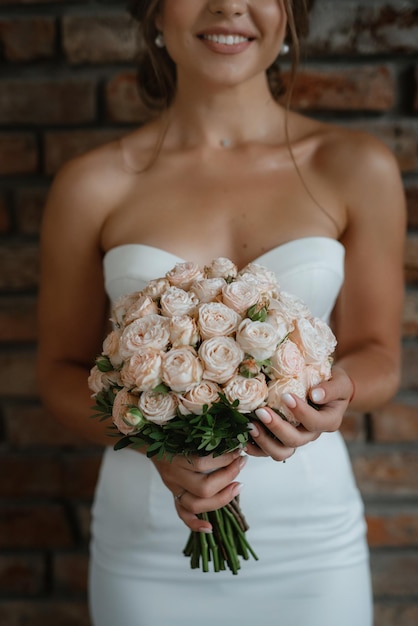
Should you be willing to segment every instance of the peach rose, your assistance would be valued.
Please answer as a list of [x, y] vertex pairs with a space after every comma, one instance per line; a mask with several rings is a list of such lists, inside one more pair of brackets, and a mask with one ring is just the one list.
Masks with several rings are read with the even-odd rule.
[[120, 353], [123, 359], [129, 359], [135, 352], [150, 349], [157, 351], [164, 350], [167, 346], [170, 339], [169, 320], [161, 316], [153, 314], [136, 320], [126, 327], [122, 334], [120, 345]]
[[215, 336], [226, 336], [230, 335], [236, 331], [241, 320], [241, 318], [234, 310], [219, 302], [204, 303], [199, 307], [198, 314], [198, 325], [202, 339], [208, 339]]
[[236, 340], [241, 346], [245, 353], [249, 354], [254, 357], [257, 361], [263, 361], [270, 358], [276, 349], [278, 342], [278, 337], [275, 328], [266, 322], [253, 321], [248, 318], [240, 323], [236, 337]]
[[162, 377], [164, 382], [172, 391], [179, 392], [187, 391], [197, 384], [202, 380], [203, 368], [201, 363], [194, 349], [188, 346], [172, 349], [163, 355], [162, 372]]
[[210, 406], [219, 400], [219, 393], [223, 391], [219, 385], [212, 381], [207, 380], [203, 380], [183, 395], [179, 396], [179, 409], [181, 413], [185, 415], [190, 414], [198, 415], [202, 414], [204, 404]]
[[324, 362], [318, 365], [309, 365], [305, 367], [303, 374], [303, 378], [306, 385], [308, 389], [309, 389], [321, 383], [321, 382], [329, 380], [331, 378], [332, 358], [324, 360]]
[[120, 373], [115, 371], [101, 372], [96, 364], [91, 370], [88, 379], [88, 388], [92, 391], [94, 396], [103, 391], [107, 391], [112, 386], [116, 386], [121, 384]]
[[290, 335], [290, 338], [297, 344], [304, 355], [305, 361], [309, 364], [319, 364], [325, 361], [334, 351], [336, 344], [336, 340], [334, 335], [328, 325], [320, 319], [312, 319], [303, 318], [296, 320], [295, 329]]
[[200, 339], [200, 337], [196, 322], [194, 319], [187, 315], [180, 316], [173, 316], [170, 320], [170, 342], [174, 348], [182, 346], [196, 346]]
[[285, 291], [281, 291], [278, 297], [275, 301], [270, 303], [270, 308], [279, 308], [284, 316], [291, 322], [299, 318], [307, 318], [311, 317], [311, 313], [303, 301], [299, 298]]
[[120, 341], [122, 333], [119, 328], [117, 328], [108, 334], [103, 343], [103, 354], [108, 357], [113, 367], [117, 369], [122, 365], [123, 361], [120, 352]]
[[140, 295], [131, 305], [127, 310], [124, 320], [124, 324], [125, 326], [129, 324], [135, 320], [148, 315], [154, 314], [158, 314], [159, 310], [157, 305], [150, 296], [144, 295]]
[[166, 423], [175, 417], [177, 413], [178, 400], [174, 394], [170, 393], [162, 393], [151, 391], [146, 391], [141, 394], [139, 399], [138, 406], [141, 412], [146, 419], [154, 423], [162, 425]]
[[184, 315], [189, 315], [193, 316], [199, 303], [198, 299], [193, 292], [187, 292], [177, 287], [171, 286], [162, 294], [160, 302], [161, 310], [162, 314], [168, 317]]
[[244, 280], [256, 286], [261, 296], [262, 295], [266, 295], [270, 297], [277, 297], [279, 291], [279, 287], [275, 273], [263, 266], [256, 263], [250, 263], [238, 273], [239, 279]]
[[278, 410], [282, 416], [290, 423], [296, 426], [299, 425], [291, 411], [285, 404], [282, 399], [283, 394], [290, 393], [295, 395], [301, 398], [306, 399], [307, 390], [306, 386], [302, 380], [298, 378], [284, 378], [282, 379], [273, 380], [268, 383], [268, 392], [267, 405], [273, 409]]
[[125, 316], [127, 311], [132, 305], [142, 294], [142, 292], [138, 291], [120, 297], [113, 303], [112, 308], [111, 320], [117, 327], [121, 328], [124, 326], [124, 322]]
[[213, 338], [203, 341], [199, 349], [199, 356], [203, 364], [204, 370], [203, 378], [222, 384], [226, 382], [235, 374], [240, 363], [244, 357], [244, 353], [242, 349], [236, 341], [229, 337], [213, 337]]
[[260, 296], [256, 286], [242, 280], [238, 280], [225, 285], [222, 291], [222, 297], [223, 303], [234, 310], [243, 317], [245, 316], [249, 308], [255, 305], [258, 301]]
[[171, 286], [167, 278], [159, 278], [149, 281], [146, 286], [142, 291], [142, 294], [150, 297], [154, 300], [159, 300], [164, 292]]
[[132, 408], [138, 408], [138, 397], [125, 389], [121, 389], [116, 395], [114, 401], [112, 411], [112, 416], [113, 422], [120, 432], [126, 435], [130, 435], [138, 432], [139, 428], [143, 421], [139, 416], [131, 411]]
[[177, 263], [173, 269], [166, 273], [166, 277], [169, 281], [171, 285], [187, 291], [193, 282], [204, 278], [204, 273], [196, 263], [190, 262]]
[[218, 299], [222, 293], [222, 289], [226, 283], [224, 279], [220, 277], [215, 278], [206, 278], [198, 281], [194, 281], [189, 289], [194, 292], [198, 298], [200, 303], [212, 302]]
[[293, 322], [283, 311], [283, 307], [274, 300], [270, 300], [269, 306], [266, 319], [265, 321], [270, 324], [276, 329], [278, 336], [279, 342], [283, 341], [287, 336], [291, 332], [294, 330], [294, 326]]
[[238, 375], [233, 377], [224, 387], [224, 392], [227, 398], [231, 403], [239, 399], [238, 411], [242, 413], [248, 413], [262, 406], [265, 406], [268, 393], [268, 389], [264, 374], [258, 376], [253, 378], [248, 378]]
[[148, 391], [153, 389], [162, 383], [162, 359], [161, 352], [153, 350], [145, 350], [134, 353], [128, 361], [126, 361], [121, 371], [121, 380], [124, 386], [137, 391]]
[[269, 367], [269, 374], [272, 378], [291, 377], [297, 377], [301, 375], [305, 367], [305, 361], [301, 352], [296, 344], [289, 339], [287, 339], [280, 344], [275, 352], [271, 357], [271, 367]]
[[230, 280], [236, 278], [238, 272], [237, 267], [232, 261], [224, 257], [220, 257], [215, 259], [207, 266], [205, 266], [205, 274], [207, 278], [222, 278], [226, 280]]

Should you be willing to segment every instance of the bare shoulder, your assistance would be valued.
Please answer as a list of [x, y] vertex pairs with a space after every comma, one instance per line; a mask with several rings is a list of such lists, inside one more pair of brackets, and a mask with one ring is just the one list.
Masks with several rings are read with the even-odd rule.
[[313, 161], [313, 166], [320, 176], [335, 188], [347, 210], [349, 220], [364, 219], [368, 218], [374, 220], [382, 216], [400, 224], [404, 221], [405, 203], [402, 179], [397, 159], [391, 150], [378, 138], [366, 132], [321, 123], [317, 128], [318, 136], [317, 147]]

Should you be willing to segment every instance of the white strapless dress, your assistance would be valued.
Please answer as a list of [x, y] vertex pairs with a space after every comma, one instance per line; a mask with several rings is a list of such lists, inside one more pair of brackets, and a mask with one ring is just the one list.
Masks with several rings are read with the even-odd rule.
[[[143, 455], [129, 449], [116, 452], [109, 448], [105, 450], [93, 508], [90, 577], [90, 606], [94, 626], [268, 626], [372, 626], [372, 608], [366, 533], [362, 502], [353, 477], [349, 458], [340, 433], [324, 434], [316, 441], [303, 447], [285, 464], [266, 458], [250, 457], [239, 478], [244, 485], [241, 497], [241, 506], [250, 525], [248, 537], [260, 561], [244, 561], [237, 577], [228, 572], [206, 573], [190, 569], [189, 560], [181, 553], [190, 532], [177, 517], [171, 492], [167, 490], [153, 464]], [[337, 240], [321, 237], [310, 237], [292, 241], [270, 251], [255, 261], [276, 272], [282, 288], [302, 298], [315, 316], [328, 319], [344, 278], [344, 248]], [[161, 276], [183, 259], [162, 250], [140, 244], [119, 246], [109, 251], [104, 258], [106, 288], [111, 299], [142, 288], [148, 280]]]

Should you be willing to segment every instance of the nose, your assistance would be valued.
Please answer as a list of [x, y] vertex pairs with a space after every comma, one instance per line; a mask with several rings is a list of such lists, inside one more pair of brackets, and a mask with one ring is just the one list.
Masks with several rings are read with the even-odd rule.
[[246, 11], [247, 0], [209, 0], [209, 10], [212, 14], [227, 15], [227, 16], [234, 15], [243, 15]]

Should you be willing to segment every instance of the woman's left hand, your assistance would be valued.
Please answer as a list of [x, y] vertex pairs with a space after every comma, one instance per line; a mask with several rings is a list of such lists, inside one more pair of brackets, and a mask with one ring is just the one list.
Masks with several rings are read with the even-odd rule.
[[334, 367], [331, 379], [311, 389], [309, 393], [310, 398], [317, 408], [312, 407], [304, 400], [292, 394], [286, 394], [283, 399], [294, 416], [295, 422], [299, 422], [299, 426], [294, 426], [267, 407], [256, 411], [257, 416], [261, 423], [252, 423], [251, 435], [255, 444], [248, 444], [246, 451], [251, 456], [269, 456], [277, 461], [284, 461], [292, 456], [297, 448], [315, 440], [324, 432], [332, 432], [338, 430], [353, 394], [353, 382], [342, 368]]

